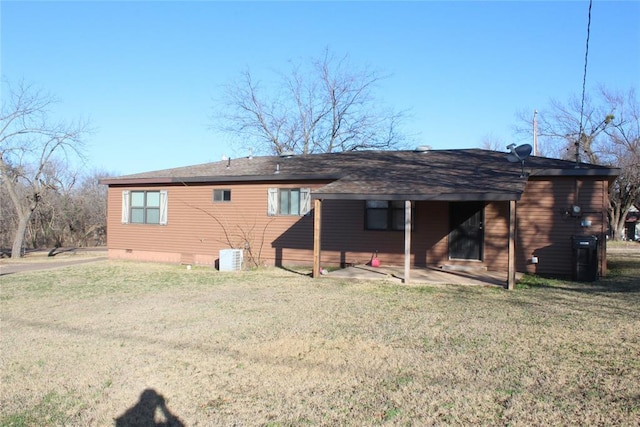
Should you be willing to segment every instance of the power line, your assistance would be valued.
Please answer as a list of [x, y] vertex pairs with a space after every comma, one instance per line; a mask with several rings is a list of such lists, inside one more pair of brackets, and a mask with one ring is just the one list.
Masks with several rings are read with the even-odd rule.
[[587, 67], [588, 63], [589, 44], [591, 19], [592, 0], [589, 1], [588, 16], [588, 20], [586, 42], [585, 54], [584, 61], [584, 67], [582, 89], [581, 105], [580, 116], [579, 133], [578, 138], [575, 143], [576, 150], [575, 154], [576, 162], [576, 166], [577, 168], [580, 161], [580, 143], [583, 137], [583, 128], [584, 108], [586, 88]]

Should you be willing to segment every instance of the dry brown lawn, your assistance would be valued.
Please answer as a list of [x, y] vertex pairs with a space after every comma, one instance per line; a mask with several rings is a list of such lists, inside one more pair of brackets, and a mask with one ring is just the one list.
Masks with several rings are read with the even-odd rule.
[[278, 269], [223, 274], [208, 268], [106, 261], [51, 270], [0, 276], [1, 352], [0, 426], [35, 426], [182, 425], [186, 426], [487, 425], [640, 425], [640, 253], [627, 246], [612, 249], [612, 275], [592, 285], [527, 277], [514, 292], [493, 288], [450, 286], [408, 286], [382, 282], [350, 282], [327, 278], [315, 279]]

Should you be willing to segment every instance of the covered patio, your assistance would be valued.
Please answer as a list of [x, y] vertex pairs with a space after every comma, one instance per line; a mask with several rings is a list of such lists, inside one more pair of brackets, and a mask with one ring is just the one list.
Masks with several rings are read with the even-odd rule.
[[[498, 285], [512, 290], [516, 282], [516, 217], [517, 203], [521, 198], [527, 183], [527, 177], [523, 169], [509, 162], [502, 153], [490, 163], [484, 154], [471, 151], [453, 152], [425, 152], [378, 154], [377, 160], [354, 168], [346, 175], [312, 192], [314, 217], [313, 236], [313, 277], [320, 277], [324, 245], [322, 240], [323, 206], [327, 201], [342, 202], [358, 201], [367, 202], [395, 202], [403, 205], [404, 219], [402, 227], [394, 228], [404, 234], [403, 267], [387, 267], [379, 271], [388, 277], [398, 279], [405, 283], [459, 283], [464, 280], [467, 284], [486, 285]], [[415, 262], [416, 254], [412, 249], [414, 241], [420, 240], [414, 235], [414, 210], [417, 203], [438, 203], [448, 204], [457, 203], [475, 203], [480, 216], [476, 226], [478, 231], [477, 254], [471, 257], [448, 254], [452, 264], [459, 264], [468, 261], [485, 263], [482, 253], [484, 242], [484, 208], [488, 203], [501, 204], [505, 207], [503, 215], [505, 232], [500, 238], [500, 244], [504, 249], [499, 256], [505, 261], [505, 273], [488, 274], [487, 270], [438, 270], [440, 266], [424, 267]], [[380, 273], [359, 265], [339, 274], [365, 275], [372, 277]], [[440, 216], [438, 225], [448, 229], [451, 220], [450, 216]], [[450, 239], [450, 229], [439, 240]], [[345, 216], [343, 212], [334, 212], [334, 217]], [[444, 207], [449, 211], [449, 205], [438, 205]]]

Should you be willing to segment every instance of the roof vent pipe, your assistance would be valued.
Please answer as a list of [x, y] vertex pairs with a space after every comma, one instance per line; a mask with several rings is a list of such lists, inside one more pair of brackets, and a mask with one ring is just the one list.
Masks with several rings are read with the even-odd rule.
[[289, 150], [288, 151], [284, 151], [280, 153], [280, 157], [285, 158], [289, 158], [293, 156], [294, 156], [294, 152]]
[[414, 150], [416, 152], [427, 152], [431, 150], [431, 147], [427, 145], [419, 145], [421, 146], [417, 146]]

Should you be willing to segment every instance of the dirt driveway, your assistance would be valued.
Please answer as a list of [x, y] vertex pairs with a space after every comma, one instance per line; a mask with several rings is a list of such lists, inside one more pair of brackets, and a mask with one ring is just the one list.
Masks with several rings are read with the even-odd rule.
[[48, 256], [49, 251], [40, 251], [28, 253], [25, 257], [19, 260], [4, 259], [0, 260], [0, 276], [23, 272], [52, 269], [106, 260], [107, 256], [106, 248], [82, 248], [78, 249], [64, 249], [57, 252], [55, 256]]

